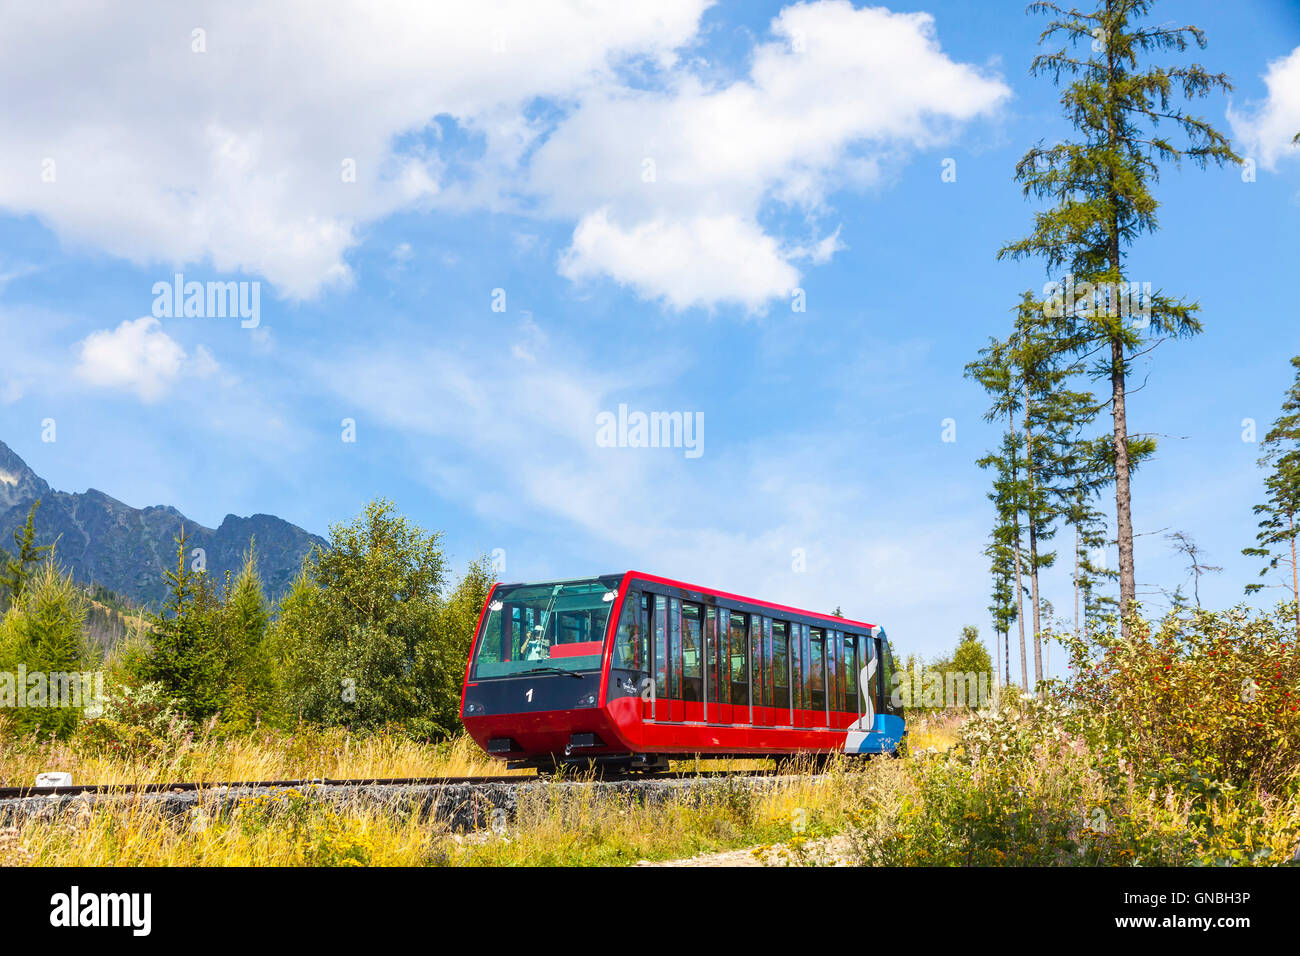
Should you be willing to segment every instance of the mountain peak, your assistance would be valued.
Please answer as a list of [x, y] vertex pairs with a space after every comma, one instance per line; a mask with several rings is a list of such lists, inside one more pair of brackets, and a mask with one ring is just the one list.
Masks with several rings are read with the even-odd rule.
[[245, 518], [228, 514], [218, 529], [208, 529], [169, 504], [134, 508], [93, 487], [82, 494], [55, 492], [4, 444], [0, 442], [0, 543], [8, 542], [25, 521], [31, 502], [40, 497], [43, 503], [34, 520], [38, 546], [58, 542], [58, 558], [79, 582], [100, 584], [140, 604], [159, 604], [167, 592], [164, 569], [175, 564], [176, 538], [184, 527], [188, 545], [204, 551], [208, 573], [219, 582], [226, 571], [239, 571], [250, 542], [255, 540], [258, 568], [269, 596], [276, 597], [287, 589], [301, 567], [304, 557], [325, 541], [280, 518], [262, 513]]
[[46, 494], [50, 491], [48, 484], [35, 473], [25, 462], [5, 444], [0, 440], [0, 514], [17, 504], [29, 502]]

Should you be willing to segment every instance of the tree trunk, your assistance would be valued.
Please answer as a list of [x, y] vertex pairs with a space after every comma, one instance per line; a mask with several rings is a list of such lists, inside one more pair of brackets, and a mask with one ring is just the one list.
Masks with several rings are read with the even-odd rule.
[[1004, 684], [1010, 684], [1010, 665], [1009, 642], [1009, 631], [1004, 634], [1003, 654], [1004, 652]]
[[1075, 525], [1074, 572], [1073, 582], [1074, 588], [1074, 636], [1077, 641], [1080, 634], [1080, 623], [1079, 619], [1080, 611], [1079, 559], [1080, 537], [1079, 527]]
[[[1014, 541], [1013, 545], [1015, 572], [1017, 611], [1022, 677], [1022, 690], [1028, 690], [1028, 672], [1024, 617], [1023, 589], [1021, 567], [1021, 544], [1019, 524], [1019, 503], [1014, 501], [1013, 518]], [[1018, 469], [1015, 462], [1015, 444], [1014, 417], [1009, 415], [1011, 442], [1012, 468], [1012, 487], [1014, 492], [1018, 477]]]
[[1135, 580], [1129, 463], [1127, 445], [1127, 425], [1125, 399], [1125, 380], [1122, 341], [1113, 337], [1111, 341], [1113, 419], [1114, 423], [1115, 483], [1120, 590], [1121, 634], [1126, 639], [1130, 636], [1127, 615], [1132, 613], [1135, 600]]
[[[1130, 472], [1127, 445], [1126, 386], [1124, 343], [1115, 332], [1110, 332], [1111, 358], [1112, 407], [1114, 427], [1116, 516], [1118, 555], [1119, 559], [1121, 635], [1126, 641], [1129, 636], [1127, 617], [1132, 612], [1135, 601], [1135, 579], [1131, 509]], [[1108, 255], [1112, 281], [1117, 291], [1122, 278], [1122, 269], [1118, 212], [1119, 199], [1112, 170], [1108, 175], [1108, 200], [1112, 211], [1109, 222]], [[1105, 94], [1107, 101], [1107, 147], [1115, 152], [1119, 150], [1119, 129], [1115, 114], [1117, 95], [1115, 91], [1118, 69], [1114, 49], [1106, 44], [1107, 73]]]
[[1000, 701], [1001, 680], [1000, 679], [1000, 669], [997, 665], [997, 661], [1000, 649], [1001, 632], [995, 630], [995, 642], [994, 653], [992, 659], [992, 673], [991, 677], [993, 684], [995, 703]]
[[1293, 573], [1293, 597], [1296, 602], [1296, 625], [1297, 637], [1300, 638], [1300, 581], [1298, 577], [1300, 573], [1297, 567], [1297, 554], [1295, 520], [1294, 512], [1288, 514], [1288, 522], [1290, 537], [1291, 554]]
[[1030, 392], [1028, 381], [1025, 383], [1025, 414], [1027, 482], [1028, 492], [1026, 509], [1029, 539], [1030, 559], [1031, 598], [1033, 618], [1033, 634], [1035, 689], [1043, 677], [1043, 663], [1040, 633], [1041, 629], [1039, 589], [1039, 566], [1037, 550], [1034, 476], [1032, 442]]

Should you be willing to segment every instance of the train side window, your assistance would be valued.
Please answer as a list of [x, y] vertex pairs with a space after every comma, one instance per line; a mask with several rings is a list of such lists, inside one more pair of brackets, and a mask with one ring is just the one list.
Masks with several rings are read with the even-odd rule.
[[699, 605], [683, 602], [681, 614], [682, 618], [682, 699], [689, 701], [703, 701], [703, 683], [701, 649], [701, 623], [702, 610]]
[[857, 675], [857, 646], [859, 638], [855, 635], [847, 635], [845, 641], [844, 675], [845, 699], [843, 710], [850, 713], [860, 713], [860, 708], [857, 689], [858, 684]]
[[815, 711], [824, 711], [826, 706], [824, 662], [825, 639], [823, 630], [819, 628], [812, 628], [810, 632], [810, 708]]
[[749, 674], [747, 622], [747, 615], [731, 612], [730, 619], [731, 700], [733, 705], [744, 705], [749, 703]]
[[[754, 706], [764, 706], [764, 696], [763, 689], [765, 684], [766, 664], [763, 642], [762, 616], [750, 615], [751, 699]], [[770, 703], [770, 689], [767, 695]]]
[[624, 600], [617, 630], [612, 666], [616, 668], [641, 671], [645, 669], [644, 637], [640, 623], [640, 610], [642, 597], [640, 592], [629, 591]]
[[667, 698], [670, 669], [670, 660], [668, 652], [667, 629], [668, 608], [666, 598], [656, 595], [654, 599], [654, 657], [655, 691], [656, 698]]
[[789, 681], [789, 647], [788, 626], [786, 622], [777, 621], [772, 623], [772, 662], [773, 706], [787, 711], [790, 706]]

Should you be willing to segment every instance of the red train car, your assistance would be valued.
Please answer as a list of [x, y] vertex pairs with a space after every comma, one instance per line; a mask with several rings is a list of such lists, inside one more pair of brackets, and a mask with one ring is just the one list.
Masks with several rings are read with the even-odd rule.
[[627, 768], [664, 767], [670, 757], [779, 756], [803, 753], [893, 753], [906, 731], [902, 713], [891, 702], [893, 663], [883, 630], [878, 626], [704, 588], [632, 570], [625, 573], [578, 580], [495, 586], [484, 604], [466, 671], [460, 714], [469, 733], [485, 751], [516, 766], [587, 765], [592, 762]]

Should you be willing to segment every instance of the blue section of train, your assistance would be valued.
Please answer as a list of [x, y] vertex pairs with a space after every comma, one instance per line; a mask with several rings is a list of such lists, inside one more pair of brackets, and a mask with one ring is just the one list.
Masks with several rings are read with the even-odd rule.
[[845, 743], [845, 752], [849, 754], [857, 754], [864, 755], [871, 754], [894, 753], [906, 732], [905, 722], [902, 716], [883, 714], [875, 716], [870, 732], [850, 731]]

